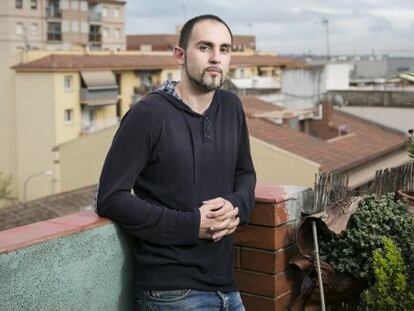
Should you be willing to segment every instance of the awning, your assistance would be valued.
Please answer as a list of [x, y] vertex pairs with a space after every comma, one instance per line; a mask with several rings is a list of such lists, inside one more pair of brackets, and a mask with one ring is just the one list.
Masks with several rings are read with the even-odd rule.
[[93, 90], [114, 89], [118, 89], [118, 86], [115, 79], [114, 74], [110, 71], [81, 71], [81, 74], [82, 78], [86, 85], [89, 90]]
[[99, 99], [83, 100], [82, 99], [81, 104], [85, 105], [89, 107], [98, 107], [103, 106], [114, 105], [116, 104], [118, 99], [117, 98], [115, 99], [108, 98], [106, 99]]

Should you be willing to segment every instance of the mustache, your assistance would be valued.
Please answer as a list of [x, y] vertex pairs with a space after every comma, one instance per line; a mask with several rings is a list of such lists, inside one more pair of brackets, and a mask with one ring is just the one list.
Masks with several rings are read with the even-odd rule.
[[211, 67], [207, 67], [205, 70], [204, 68], [204, 72], [207, 72], [209, 70], [213, 70], [217, 71], [221, 74], [223, 74], [222, 69], [218, 67], [214, 66], [209, 66]]

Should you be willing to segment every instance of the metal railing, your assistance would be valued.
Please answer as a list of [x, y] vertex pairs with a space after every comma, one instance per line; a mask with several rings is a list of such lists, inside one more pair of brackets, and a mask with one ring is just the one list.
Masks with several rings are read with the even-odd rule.
[[59, 8], [55, 6], [49, 6], [47, 7], [46, 8], [46, 17], [51, 18], [61, 18], [62, 16], [62, 10]]

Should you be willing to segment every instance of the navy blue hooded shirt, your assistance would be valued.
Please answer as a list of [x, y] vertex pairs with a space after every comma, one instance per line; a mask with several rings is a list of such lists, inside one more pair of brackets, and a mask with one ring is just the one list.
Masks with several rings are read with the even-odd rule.
[[136, 238], [135, 255], [135, 280], [137, 289], [157, 290], [180, 289], [188, 288], [212, 291], [229, 291], [237, 289], [233, 268], [234, 236], [226, 236], [218, 242], [199, 239], [200, 214], [199, 208], [204, 200], [223, 197], [239, 208], [240, 224], [247, 224], [254, 203], [255, 173], [250, 153], [249, 140], [245, 117], [240, 99], [232, 93], [222, 90], [217, 90], [208, 109], [202, 114], [196, 113], [178, 98], [161, 90], [150, 94], [130, 109], [122, 120], [106, 158], [101, 175], [97, 197], [97, 212], [100, 216], [109, 218], [126, 229]]

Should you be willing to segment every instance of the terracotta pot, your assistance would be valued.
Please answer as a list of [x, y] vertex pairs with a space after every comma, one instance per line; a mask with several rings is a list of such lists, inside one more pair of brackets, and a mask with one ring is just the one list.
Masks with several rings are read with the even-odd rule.
[[400, 197], [401, 198], [405, 198], [407, 199], [409, 211], [412, 213], [414, 213], [414, 190], [399, 190], [398, 193]]

